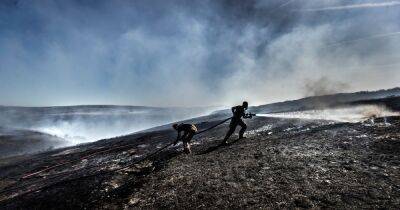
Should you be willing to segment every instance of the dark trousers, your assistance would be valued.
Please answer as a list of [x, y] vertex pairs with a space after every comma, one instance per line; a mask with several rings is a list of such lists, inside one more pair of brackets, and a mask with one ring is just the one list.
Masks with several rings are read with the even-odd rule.
[[229, 139], [229, 137], [233, 134], [235, 130], [238, 125], [242, 127], [241, 128], [239, 132], [239, 138], [243, 138], [244, 133], [247, 128], [247, 126], [242, 119], [232, 118], [229, 127], [229, 129], [224, 139], [225, 140]]
[[183, 136], [182, 136], [181, 140], [182, 138], [185, 153], [191, 153], [190, 144], [189, 144], [192, 138], [194, 137], [195, 133], [196, 132], [189, 132]]

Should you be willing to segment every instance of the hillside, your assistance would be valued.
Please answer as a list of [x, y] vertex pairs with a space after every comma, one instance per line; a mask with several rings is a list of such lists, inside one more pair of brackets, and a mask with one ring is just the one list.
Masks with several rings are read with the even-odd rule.
[[343, 93], [328, 95], [308, 97], [296, 100], [281, 102], [258, 106], [251, 110], [257, 113], [261, 112], [265, 113], [280, 112], [297, 111], [301, 110], [322, 109], [332, 107], [351, 105], [358, 102], [371, 100], [372, 101], [379, 100], [385, 98], [391, 98], [400, 96], [400, 88], [395, 88], [391, 89], [374, 91], [366, 91], [351, 93]]
[[[93, 143], [48, 152], [5, 162], [0, 162], [0, 208], [11, 209], [17, 208], [52, 209], [69, 208], [105, 209], [142, 208], [176, 208], [180, 209], [197, 208], [209, 209], [232, 208], [312, 208], [397, 208], [400, 203], [400, 174], [398, 168], [400, 164], [399, 117], [387, 117], [355, 123], [351, 123], [317, 120], [287, 119], [257, 117], [248, 121], [247, 139], [236, 141], [232, 138], [229, 146], [222, 146], [220, 143], [227, 129], [227, 123], [195, 137], [192, 155], [182, 155], [180, 145], [168, 148], [144, 161], [136, 162], [172, 141], [176, 134], [169, 128], [143, 132]], [[198, 119], [200, 130], [215, 124], [225, 117], [211, 116]]]
[[68, 145], [68, 142], [61, 138], [44, 133], [30, 130], [18, 129], [0, 127], [0, 158], [11, 156], [27, 154], [41, 152], [59, 147]]
[[[38, 107], [20, 107], [0, 106], [0, 127], [14, 131], [12, 135], [2, 134], [0, 129], [0, 146], [4, 145], [0, 150], [5, 152], [1, 156], [6, 156], [41, 151], [62, 146], [70, 146], [128, 134], [172, 122], [176, 121], [208, 114], [212, 107], [184, 108], [167, 108], [132, 106], [116, 106], [92, 105], [90, 106]], [[23, 131], [30, 131], [33, 133], [27, 133]], [[56, 140], [61, 138], [63, 142]]]

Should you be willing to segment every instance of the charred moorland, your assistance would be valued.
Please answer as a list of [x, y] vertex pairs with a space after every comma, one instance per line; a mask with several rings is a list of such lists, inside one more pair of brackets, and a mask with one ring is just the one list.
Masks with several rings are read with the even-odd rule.
[[[193, 155], [183, 155], [180, 145], [170, 147], [151, 157], [139, 162], [146, 155], [171, 142], [176, 135], [171, 129], [143, 132], [131, 135], [29, 156], [18, 157], [13, 160], [3, 160], [0, 164], [1, 209], [35, 209], [86, 208], [93, 209], [104, 208], [109, 209], [134, 208], [201, 208], [205, 209], [234, 208], [295, 208], [397, 208], [400, 203], [400, 117], [387, 117], [355, 123], [350, 123], [319, 120], [285, 119], [257, 117], [248, 121], [247, 139], [236, 140], [233, 136], [229, 145], [224, 146], [220, 144], [227, 129], [226, 123], [210, 131], [196, 136], [193, 142]], [[225, 116], [214, 117], [208, 121], [204, 118], [197, 124], [200, 129], [206, 128], [218, 122]]]

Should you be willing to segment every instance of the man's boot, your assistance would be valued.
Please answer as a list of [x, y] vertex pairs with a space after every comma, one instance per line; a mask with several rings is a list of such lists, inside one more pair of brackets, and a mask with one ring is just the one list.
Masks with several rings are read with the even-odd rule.
[[239, 134], [239, 138], [237, 139], [242, 139], [247, 137], [244, 137], [244, 132], [240, 132]]
[[244, 125], [239, 132], [239, 139], [241, 139], [245, 138], [244, 135], [244, 134], [246, 130], [247, 126]]
[[186, 148], [185, 146], [184, 151], [186, 154], [191, 154], [191, 149], [187, 147]]

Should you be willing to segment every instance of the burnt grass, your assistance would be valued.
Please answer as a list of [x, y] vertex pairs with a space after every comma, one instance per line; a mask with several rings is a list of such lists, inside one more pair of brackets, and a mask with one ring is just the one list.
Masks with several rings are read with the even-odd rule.
[[5, 128], [0, 126], [0, 158], [4, 158], [19, 155], [36, 153], [41, 152], [48, 150], [54, 149], [54, 147], [58, 147], [68, 144], [64, 139], [54, 136], [36, 131], [20, 129]]
[[[312, 120], [257, 118], [248, 121], [247, 139], [236, 140], [237, 136], [232, 136], [228, 145], [220, 145], [227, 128], [227, 123], [194, 138], [192, 147], [193, 155], [183, 155], [181, 145], [170, 147], [149, 159], [122, 170], [107, 173], [107, 171], [126, 166], [174, 139], [175, 135], [170, 129], [136, 134], [25, 157], [20, 157], [13, 161], [0, 161], [0, 209], [140, 209], [145, 208], [190, 209], [199, 208], [203, 209], [284, 208], [329, 208], [333, 209], [362, 208], [375, 208], [398, 209], [400, 205], [400, 117], [393, 117], [360, 123], [346, 123]], [[25, 175], [66, 161], [64, 165], [46, 170], [31, 177], [23, 179]], [[218, 121], [200, 123], [202, 129]]]

